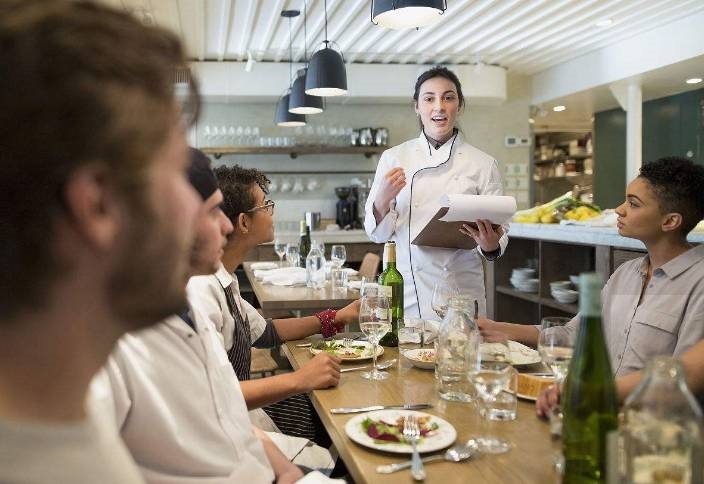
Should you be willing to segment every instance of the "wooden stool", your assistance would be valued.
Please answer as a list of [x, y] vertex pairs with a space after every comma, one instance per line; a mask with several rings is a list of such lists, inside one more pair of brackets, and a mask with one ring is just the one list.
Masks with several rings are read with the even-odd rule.
[[265, 349], [251, 348], [251, 358], [250, 373], [253, 375], [258, 375], [261, 377], [266, 377], [269, 372], [272, 377], [279, 368], [279, 367], [275, 360], [272, 357], [269, 349]]

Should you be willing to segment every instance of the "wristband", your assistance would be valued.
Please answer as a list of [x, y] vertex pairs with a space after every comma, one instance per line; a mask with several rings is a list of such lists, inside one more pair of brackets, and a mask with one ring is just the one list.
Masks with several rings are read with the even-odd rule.
[[333, 337], [345, 324], [335, 324], [335, 320], [337, 311], [332, 309], [328, 309], [315, 314], [315, 315], [319, 320], [321, 324], [321, 333], [324, 338]]

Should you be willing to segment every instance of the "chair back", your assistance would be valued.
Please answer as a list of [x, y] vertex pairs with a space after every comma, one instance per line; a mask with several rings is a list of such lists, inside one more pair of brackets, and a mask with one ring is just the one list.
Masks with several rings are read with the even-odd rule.
[[359, 271], [359, 277], [375, 278], [377, 276], [380, 259], [379, 255], [370, 252], [365, 254], [361, 263]]

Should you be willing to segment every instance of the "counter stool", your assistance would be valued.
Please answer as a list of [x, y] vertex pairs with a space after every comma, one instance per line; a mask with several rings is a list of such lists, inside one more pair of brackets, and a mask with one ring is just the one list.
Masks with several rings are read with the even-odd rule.
[[271, 357], [271, 350], [267, 349], [251, 348], [251, 359], [250, 372], [252, 376], [256, 375], [259, 377], [266, 377], [269, 372], [272, 377], [279, 368], [279, 367], [275, 360]]

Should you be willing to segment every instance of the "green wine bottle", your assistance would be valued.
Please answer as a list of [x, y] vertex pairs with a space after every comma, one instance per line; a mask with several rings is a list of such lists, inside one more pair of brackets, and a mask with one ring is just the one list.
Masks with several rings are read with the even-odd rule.
[[299, 266], [304, 267], [305, 269], [306, 259], [311, 248], [310, 228], [303, 219], [300, 222], [300, 229], [299, 252]]
[[386, 264], [384, 271], [380, 274], [378, 279], [380, 295], [385, 295], [390, 298], [390, 303], [392, 330], [382, 337], [380, 344], [387, 347], [398, 347], [398, 333], [399, 325], [403, 322], [404, 308], [404, 294], [403, 277], [396, 267], [396, 245], [394, 241], [390, 241], [385, 244], [384, 251], [384, 257]]
[[580, 323], [574, 349], [567, 376], [561, 401], [563, 412], [563, 428], [562, 433], [565, 468], [562, 482], [572, 484], [589, 484], [606, 482], [607, 470], [607, 435], [617, 428], [617, 418], [618, 408], [617, 395], [608, 352], [605, 342], [601, 318], [601, 291], [603, 284], [601, 275], [594, 273], [585, 273], [580, 276]]

